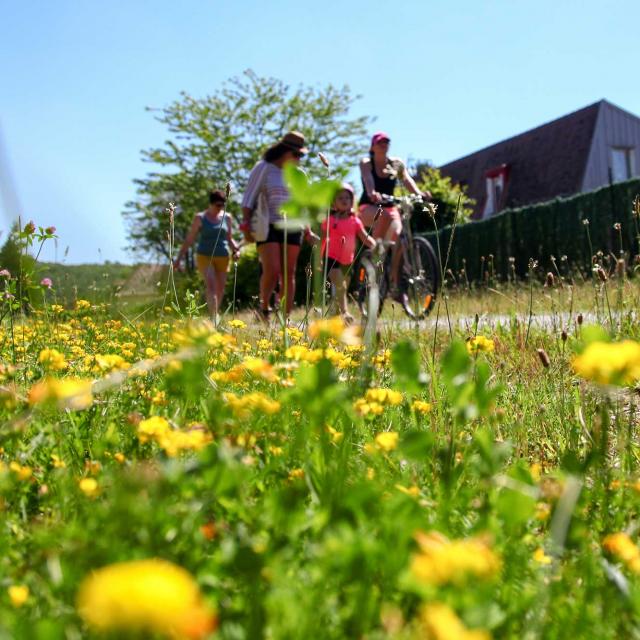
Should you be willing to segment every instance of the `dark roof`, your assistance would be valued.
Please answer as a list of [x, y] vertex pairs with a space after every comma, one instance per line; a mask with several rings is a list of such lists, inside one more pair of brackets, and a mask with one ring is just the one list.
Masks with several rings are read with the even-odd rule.
[[580, 192], [599, 110], [605, 101], [600, 101], [577, 111], [444, 165], [440, 168], [443, 175], [450, 176], [454, 182], [467, 185], [469, 195], [476, 200], [476, 216], [482, 211], [486, 192], [485, 175], [487, 171], [505, 164], [509, 166], [509, 178], [500, 208], [513, 207], [548, 200], [558, 196], [574, 194]]

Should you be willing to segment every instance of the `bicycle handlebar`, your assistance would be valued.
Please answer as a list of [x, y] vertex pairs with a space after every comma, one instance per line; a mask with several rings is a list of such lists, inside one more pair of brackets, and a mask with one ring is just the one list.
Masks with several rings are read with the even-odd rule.
[[421, 203], [426, 202], [422, 195], [395, 196], [385, 194], [381, 194], [381, 201], [379, 204], [382, 206], [389, 206], [407, 203]]

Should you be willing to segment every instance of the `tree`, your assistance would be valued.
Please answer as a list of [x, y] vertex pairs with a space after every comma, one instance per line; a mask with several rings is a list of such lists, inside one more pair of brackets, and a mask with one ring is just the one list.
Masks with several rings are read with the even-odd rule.
[[169, 256], [168, 234], [170, 229], [170, 221], [167, 209], [169, 201], [175, 203], [175, 232], [176, 244], [182, 240], [191, 221], [192, 214], [206, 206], [208, 190], [223, 187], [228, 182], [232, 184], [233, 194], [229, 208], [236, 211], [250, 171], [267, 147], [274, 143], [289, 130], [295, 129], [304, 133], [310, 152], [303, 167], [311, 177], [326, 176], [326, 170], [314, 157], [321, 150], [330, 160], [334, 177], [343, 177], [366, 148], [366, 132], [370, 117], [349, 117], [350, 108], [357, 99], [347, 86], [318, 88], [301, 85], [294, 88], [275, 78], [260, 77], [248, 69], [241, 77], [231, 78], [213, 95], [197, 99], [183, 92], [180, 99], [157, 111], [156, 119], [168, 128], [171, 136], [162, 147], [142, 151], [144, 160], [160, 167], [143, 178], [135, 180], [137, 195], [135, 200], [127, 203], [124, 214], [128, 228], [129, 248], [140, 254]]
[[[457, 212], [456, 224], [462, 224], [468, 221], [472, 215], [475, 202], [466, 192], [466, 187], [453, 183], [450, 177], [442, 175], [439, 169], [426, 163], [421, 163], [418, 167], [416, 173], [416, 182], [421, 189], [430, 191], [437, 208], [436, 221], [438, 228], [453, 224]], [[422, 220], [420, 231], [434, 231], [433, 222]]]

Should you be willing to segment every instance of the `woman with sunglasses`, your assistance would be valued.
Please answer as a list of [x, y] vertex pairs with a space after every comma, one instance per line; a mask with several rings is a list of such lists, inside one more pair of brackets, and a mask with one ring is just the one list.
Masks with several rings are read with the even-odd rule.
[[[256, 242], [262, 270], [260, 281], [260, 312], [263, 319], [267, 320], [272, 310], [269, 305], [271, 297], [278, 283], [282, 283], [286, 271], [286, 282], [280, 294], [286, 296], [286, 314], [291, 314], [295, 292], [295, 277], [296, 265], [303, 237], [303, 230], [284, 228], [285, 221], [280, 208], [289, 198], [289, 193], [283, 178], [283, 166], [288, 163], [298, 164], [307, 151], [302, 133], [291, 131], [265, 152], [262, 159], [252, 169], [242, 202], [243, 222], [240, 227], [247, 242]], [[259, 203], [264, 210], [259, 214], [268, 220], [268, 227], [255, 223], [256, 207]], [[306, 228], [304, 234], [314, 241], [318, 239]]]
[[174, 268], [179, 271], [182, 260], [186, 255], [189, 248], [198, 240], [195, 258], [197, 267], [205, 284], [206, 299], [210, 316], [215, 321], [222, 303], [223, 296], [230, 264], [230, 256], [237, 260], [239, 247], [232, 236], [231, 219], [225, 209], [226, 195], [223, 191], [215, 190], [209, 193], [209, 207], [204, 211], [195, 214], [190, 229], [174, 262]]
[[[383, 196], [393, 196], [399, 179], [412, 194], [421, 195], [427, 199], [431, 199], [431, 194], [420, 190], [401, 159], [389, 156], [390, 137], [385, 132], [377, 132], [372, 137], [368, 157], [362, 159], [360, 166], [363, 190], [359, 203], [358, 215], [364, 226], [374, 238], [395, 242], [402, 231], [402, 221], [397, 207], [383, 204]], [[398, 283], [398, 268], [402, 254], [396, 250], [392, 256], [391, 283], [395, 289]], [[377, 216], [380, 207], [382, 212]]]

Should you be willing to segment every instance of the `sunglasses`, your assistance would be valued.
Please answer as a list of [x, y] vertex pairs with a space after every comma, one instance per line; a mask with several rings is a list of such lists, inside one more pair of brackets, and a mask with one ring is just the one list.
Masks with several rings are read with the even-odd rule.
[[299, 159], [303, 158], [305, 154], [299, 151], [291, 151], [292, 155], [296, 158]]

